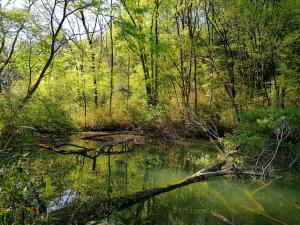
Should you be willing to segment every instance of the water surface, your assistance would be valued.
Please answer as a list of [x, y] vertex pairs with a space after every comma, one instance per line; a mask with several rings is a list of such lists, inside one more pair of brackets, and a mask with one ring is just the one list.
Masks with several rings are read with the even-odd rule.
[[[188, 177], [202, 168], [215, 163], [219, 161], [217, 154], [212, 145], [204, 140], [200, 140], [195, 143], [184, 143], [177, 145], [163, 145], [153, 144], [137, 145], [131, 153], [116, 155], [100, 155], [95, 162], [91, 159], [76, 155], [61, 155], [42, 149], [38, 151], [31, 163], [36, 176], [41, 177], [46, 185], [43, 191], [48, 203], [48, 212], [62, 208], [69, 203], [94, 198], [108, 199], [169, 184]], [[139, 224], [168, 225], [224, 224], [218, 217], [223, 216], [235, 224], [263, 225], [272, 224], [288, 224], [295, 225], [300, 224], [300, 182], [293, 178], [271, 183], [258, 183], [247, 179], [243, 180], [232, 177], [217, 177], [204, 182], [194, 184], [168, 192], [144, 201], [124, 210], [115, 212], [106, 218], [99, 218], [96, 224], [103, 222], [109, 224], [125, 224], [132, 225]], [[80, 135], [75, 135], [68, 142], [89, 147], [95, 147], [101, 145], [99, 141], [82, 140]], [[113, 136], [105, 139], [124, 138]], [[66, 140], [56, 140], [56, 142], [66, 142]], [[90, 220], [87, 214], [86, 222]], [[94, 224], [91, 220], [89, 224]]]

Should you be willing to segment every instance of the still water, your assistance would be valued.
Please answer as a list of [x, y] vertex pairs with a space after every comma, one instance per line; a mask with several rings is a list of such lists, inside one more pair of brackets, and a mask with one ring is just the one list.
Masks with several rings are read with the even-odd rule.
[[[33, 171], [37, 177], [41, 177], [46, 184], [43, 193], [48, 203], [48, 212], [50, 213], [75, 201], [79, 202], [95, 198], [108, 199], [167, 185], [188, 177], [202, 168], [220, 161], [213, 147], [210, 143], [204, 140], [176, 145], [140, 144], [135, 146], [131, 153], [116, 155], [100, 155], [96, 161], [82, 156], [74, 155], [60, 155], [47, 150], [40, 149], [31, 161]], [[249, 179], [243, 180], [232, 177], [223, 177], [213, 178], [207, 181], [193, 184], [159, 195], [120, 211], [116, 211], [104, 218], [91, 218], [88, 214], [84, 220], [88, 224], [139, 225], [207, 225], [224, 224], [218, 217], [223, 216], [236, 225], [246, 224], [251, 225], [284, 224], [296, 225], [300, 223], [300, 182], [289, 175], [285, 180], [268, 183], [258, 183]], [[100, 145], [102, 139], [95, 141], [81, 139], [82, 134], [73, 136], [70, 140], [56, 140], [57, 144], [67, 142], [93, 148]], [[127, 138], [120, 136], [106, 136], [106, 140]]]

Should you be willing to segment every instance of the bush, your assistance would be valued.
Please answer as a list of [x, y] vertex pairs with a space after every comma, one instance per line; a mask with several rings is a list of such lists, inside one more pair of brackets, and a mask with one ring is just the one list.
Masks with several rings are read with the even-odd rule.
[[37, 197], [39, 195], [38, 191], [35, 186], [35, 182], [31, 180], [29, 172], [21, 165], [21, 161], [20, 161], [12, 165], [4, 166], [0, 169], [0, 224], [6, 225], [13, 224], [47, 224], [47, 218], [42, 216], [40, 213], [40, 210], [45, 210], [45, 208], [41, 209], [41, 205]]
[[[257, 108], [243, 114], [242, 113], [241, 121], [237, 129], [231, 134], [227, 134], [223, 140], [228, 149], [233, 149], [238, 146], [242, 147], [245, 154], [243, 154], [245, 159], [251, 160], [256, 159], [263, 149], [267, 149], [266, 154], [272, 155], [277, 144], [277, 134], [282, 131], [281, 128], [285, 123], [286, 131], [289, 131], [287, 138], [282, 142], [276, 158], [276, 162], [282, 165], [286, 165], [292, 161], [299, 149], [296, 148], [300, 146], [299, 136], [300, 132], [300, 111], [297, 109], [263, 109]], [[266, 162], [270, 159], [267, 157], [262, 157], [262, 162]]]
[[141, 116], [139, 120], [139, 126], [144, 130], [148, 132], [153, 132], [162, 127], [164, 122], [166, 121], [168, 117], [166, 108], [162, 105], [157, 105], [156, 107], [152, 107], [147, 110], [149, 111], [144, 112]]
[[40, 97], [33, 100], [24, 111], [20, 117], [18, 124], [25, 126], [33, 127], [39, 131], [45, 133], [51, 133], [60, 134], [76, 130], [75, 126], [60, 104], [48, 98], [44, 97]]
[[56, 102], [48, 98], [42, 97], [37, 97], [31, 100], [28, 105], [14, 117], [11, 120], [9, 115], [3, 116], [3, 117], [8, 119], [0, 121], [0, 148], [16, 147], [19, 149], [24, 149], [24, 147], [32, 145], [36, 140], [37, 135], [37, 131], [41, 133], [60, 135], [75, 131], [77, 129], [73, 123], [70, 118], [65, 112], [63, 108]]

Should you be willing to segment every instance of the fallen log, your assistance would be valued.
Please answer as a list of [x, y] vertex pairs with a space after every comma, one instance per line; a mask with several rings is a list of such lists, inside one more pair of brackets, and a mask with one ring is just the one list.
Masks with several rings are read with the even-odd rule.
[[[97, 148], [87, 148], [82, 146], [71, 144], [62, 144], [55, 146], [51, 146], [43, 144], [38, 144], [38, 147], [46, 149], [54, 152], [60, 154], [65, 155], [72, 154], [81, 155], [90, 158], [94, 158], [95, 156], [89, 156], [87, 153], [94, 151], [98, 154], [96, 156], [97, 157], [102, 154], [105, 154], [114, 153], [110, 151], [114, 146], [118, 146], [118, 145], [122, 146], [122, 152], [114, 152], [115, 154], [127, 152], [131, 151], [134, 145], [134, 143], [133, 139], [128, 139], [124, 141], [112, 141], [106, 142], [102, 144]], [[69, 146], [74, 147], [79, 149], [61, 149], [61, 147], [67, 147]]]
[[115, 136], [121, 135], [125, 135], [140, 136], [149, 136], [147, 135], [142, 133], [129, 131], [127, 132], [116, 132], [106, 133], [98, 134], [87, 136], [82, 137], [81, 139], [86, 140], [98, 140], [99, 138]]
[[[122, 151], [131, 150], [133, 146], [130, 146], [130, 143], [134, 144], [134, 143], [133, 139], [128, 139], [124, 141], [111, 141], [103, 143], [100, 147], [95, 150], [95, 151], [99, 153], [110, 152], [111, 149], [115, 146], [122, 146]], [[105, 152], [106, 147], [107, 149]]]
[[94, 218], [101, 219], [110, 215], [115, 211], [121, 210], [129, 207], [137, 203], [158, 195], [163, 193], [171, 191], [180, 187], [187, 186], [187, 185], [205, 180], [207, 177], [216, 176], [222, 176], [229, 173], [222, 171], [217, 171], [190, 177], [176, 183], [161, 187], [148, 190], [142, 191], [127, 195], [119, 197], [114, 197], [110, 199], [91, 199], [91, 200], [81, 204], [71, 204], [61, 209], [51, 212], [50, 216], [58, 219], [63, 224], [68, 222], [69, 224], [71, 219], [75, 221], [79, 224], [84, 224], [89, 221], [84, 221], [84, 215], [89, 215]]
[[[71, 144], [63, 144], [55, 146], [53, 146], [42, 144], [38, 144], [37, 146], [41, 148], [53, 151], [60, 154], [78, 153], [86, 153], [95, 150], [94, 148], [86, 148], [82, 146]], [[64, 146], [69, 146], [78, 148], [80, 149], [59, 149]]]
[[107, 133], [99, 134], [88, 136], [83, 137], [80, 139], [87, 140], [97, 140], [99, 138], [113, 136], [127, 134], [129, 133], [119, 132], [115, 132], [113, 133]]
[[[121, 210], [129, 207], [137, 203], [141, 202], [158, 195], [164, 193], [171, 191], [175, 189], [189, 185], [195, 183], [204, 181], [212, 177], [217, 177], [221, 176], [238, 174], [239, 175], [246, 175], [263, 176], [262, 172], [245, 171], [241, 169], [234, 169], [220, 170], [225, 164], [221, 162], [213, 166], [204, 169], [185, 179], [172, 184], [161, 187], [155, 188], [148, 190], [142, 191], [119, 197], [115, 197], [106, 200], [102, 199], [93, 199], [82, 204], [73, 204], [69, 205], [64, 208], [55, 211], [50, 213], [51, 216], [57, 218], [63, 222], [70, 221], [70, 219], [75, 220], [78, 224], [82, 224], [88, 221], [81, 221], [85, 219], [83, 215], [89, 215], [93, 218], [101, 219], [108, 216], [115, 211]], [[209, 171], [207, 172], [200, 172], [202, 171]]]
[[224, 161], [218, 163], [210, 167], [200, 170], [200, 173], [211, 172], [217, 171], [218, 170], [222, 170], [220, 169], [228, 163], [224, 160]]
[[227, 175], [234, 174], [234, 171], [214, 171], [216, 172], [198, 173], [197, 173], [188, 178], [185, 179], [177, 182], [176, 183], [153, 189], [134, 193], [126, 196], [120, 197], [116, 199], [111, 200], [116, 203], [116, 209], [119, 210], [129, 207], [139, 202], [143, 201], [160, 194], [171, 191], [178, 188], [186, 186], [191, 184], [200, 182], [205, 180], [210, 177], [215, 177]]
[[[88, 155], [87, 153], [92, 151], [96, 149], [90, 149], [80, 146], [69, 144], [64, 144], [57, 147], [57, 146], [52, 147], [52, 146], [41, 144], [36, 145], [41, 148], [49, 150], [58, 154], [65, 155], [69, 155], [71, 154], [83, 156], [92, 159], [93, 157]], [[70, 149], [72, 150], [60, 149], [58, 148], [62, 146], [71, 146], [80, 148], [82, 148], [78, 150]]]

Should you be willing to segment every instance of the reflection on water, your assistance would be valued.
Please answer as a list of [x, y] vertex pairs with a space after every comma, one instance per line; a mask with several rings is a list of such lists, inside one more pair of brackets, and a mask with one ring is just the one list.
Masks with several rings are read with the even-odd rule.
[[49, 213], [51, 212], [62, 208], [68, 204], [73, 202], [75, 201], [77, 197], [76, 193], [72, 190], [68, 189], [63, 192], [62, 196], [56, 199], [52, 200], [47, 208], [47, 212]]
[[[103, 155], [94, 160], [76, 155], [60, 155], [44, 150], [39, 151], [32, 165], [35, 165], [37, 175], [44, 177], [51, 177], [51, 187], [47, 189], [49, 205], [48, 210], [52, 211], [75, 200], [83, 201], [87, 199], [96, 198], [107, 199], [166, 185], [187, 177], [202, 168], [218, 161], [216, 154], [209, 143], [204, 140], [196, 144], [187, 145], [183, 147], [146, 145], [140, 145], [135, 147], [134, 151], [128, 154], [114, 155]], [[105, 220], [94, 218], [90, 220], [88, 214], [85, 223], [94, 224], [123, 224], [130, 225], [141, 224], [166, 225], [223, 224], [216, 215], [222, 215], [234, 224], [251, 224], [255, 225], [274, 224], [300, 224], [300, 182], [294, 179], [286, 180], [271, 184], [261, 184], [238, 180], [234, 178], [223, 178], [219, 177], [200, 183], [190, 185], [149, 199], [124, 210], [114, 213]], [[84, 140], [74, 137], [71, 143], [92, 147], [99, 146], [98, 142]]]

